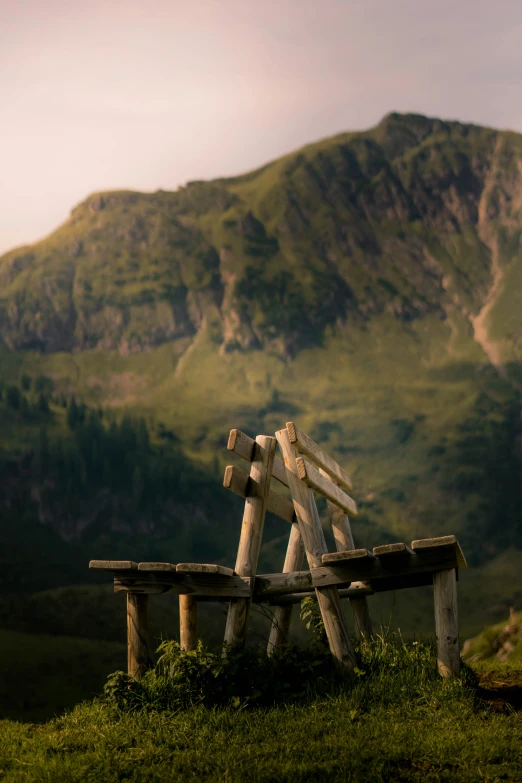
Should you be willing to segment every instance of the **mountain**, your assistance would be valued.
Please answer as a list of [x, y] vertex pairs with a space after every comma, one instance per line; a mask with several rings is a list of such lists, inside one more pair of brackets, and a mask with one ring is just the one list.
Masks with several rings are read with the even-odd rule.
[[[265, 348], [289, 357], [304, 347], [320, 343], [328, 328], [356, 329], [384, 312], [407, 324], [429, 316], [468, 323], [481, 347], [488, 349], [483, 309], [509, 263], [520, 251], [521, 168], [522, 140], [518, 135], [416, 116], [391, 114], [370, 132], [345, 134], [308, 147], [240, 178], [191, 183], [174, 193], [117, 192], [93, 195], [73, 210], [67, 223], [40, 244], [7, 253], [0, 262], [1, 299], [0, 328], [4, 342], [10, 349], [78, 352], [96, 348], [128, 355], [174, 341], [192, 342], [209, 321], [223, 352]], [[496, 335], [509, 344], [492, 349], [496, 362], [509, 353], [511, 333]]]
[[[219, 488], [219, 472], [226, 463], [225, 439], [231, 427], [270, 434], [290, 417], [327, 447], [352, 474], [362, 515], [353, 528], [361, 545], [456, 532], [472, 563], [480, 564], [522, 545], [522, 426], [520, 410], [522, 311], [522, 135], [415, 115], [392, 113], [370, 131], [342, 134], [306, 147], [241, 177], [189, 183], [176, 191], [95, 193], [72, 210], [69, 220], [41, 243], [13, 250], [0, 258], [0, 355], [2, 446], [10, 486], [33, 503], [27, 513], [62, 539], [90, 547], [104, 558], [124, 549], [131, 558], [139, 547], [174, 557], [179, 552], [203, 553], [206, 540], [215, 558], [232, 558], [240, 505]], [[278, 568], [287, 532], [273, 521], [264, 557], [269, 566]], [[122, 415], [141, 423], [142, 438], [131, 440], [128, 470], [122, 469], [125, 437], [119, 430]], [[72, 401], [84, 410], [81, 424], [69, 421]], [[158, 495], [153, 478], [170, 464]], [[145, 487], [137, 511], [135, 487]], [[103, 460], [109, 443], [114, 457]]]

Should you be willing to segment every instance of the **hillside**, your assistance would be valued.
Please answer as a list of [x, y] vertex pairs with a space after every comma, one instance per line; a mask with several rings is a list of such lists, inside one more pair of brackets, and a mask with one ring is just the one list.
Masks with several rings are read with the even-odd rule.
[[[86, 554], [136, 556], [135, 551], [230, 560], [235, 544], [240, 504], [219, 488], [228, 430], [235, 425], [251, 433], [273, 431], [291, 417], [329, 448], [353, 475], [362, 514], [354, 529], [361, 546], [456, 531], [471, 562], [480, 565], [522, 544], [521, 486], [520, 341], [522, 334], [522, 135], [412, 115], [390, 114], [375, 129], [328, 138], [238, 178], [189, 183], [175, 192], [115, 192], [94, 194], [72, 210], [69, 220], [41, 243], [7, 252], [0, 260], [0, 360], [3, 475], [9, 477], [4, 517], [11, 520], [15, 497], [32, 521], [79, 549], [78, 564]], [[265, 564], [279, 568], [286, 533], [273, 521], [263, 557]], [[137, 429], [129, 442], [119, 429], [123, 412]], [[81, 422], [69, 420], [73, 397], [87, 412]], [[508, 603], [521, 593], [519, 583], [505, 586]], [[65, 574], [54, 585], [72, 580]]]

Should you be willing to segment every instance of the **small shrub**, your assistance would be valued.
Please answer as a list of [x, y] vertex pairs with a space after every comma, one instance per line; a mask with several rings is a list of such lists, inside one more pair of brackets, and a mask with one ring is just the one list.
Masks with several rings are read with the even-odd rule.
[[342, 676], [332, 665], [331, 655], [324, 644], [313, 642], [305, 647], [290, 644], [281, 646], [271, 658], [262, 650], [247, 649], [229, 650], [226, 656], [206, 649], [200, 641], [195, 651], [183, 651], [176, 641], [164, 641], [159, 648], [160, 656], [155, 667], [146, 672], [139, 683], [121, 671], [110, 675], [104, 689], [105, 700], [119, 710], [149, 709], [160, 710], [177, 710], [200, 704], [207, 707], [267, 707], [280, 702], [293, 702], [331, 690], [334, 683], [341, 684]]

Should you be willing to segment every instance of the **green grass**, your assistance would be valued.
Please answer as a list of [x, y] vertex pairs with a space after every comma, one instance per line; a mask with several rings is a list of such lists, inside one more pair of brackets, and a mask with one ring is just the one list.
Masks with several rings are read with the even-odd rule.
[[522, 762], [522, 724], [519, 713], [495, 711], [476, 698], [473, 674], [466, 669], [460, 680], [443, 681], [435, 674], [435, 660], [430, 648], [384, 644], [380, 641], [363, 655], [364, 667], [353, 681], [320, 698], [311, 694], [304, 703], [266, 708], [207, 708], [196, 706], [172, 712], [150, 709], [119, 712], [99, 701], [79, 705], [69, 714], [40, 726], [5, 721], [0, 723], [0, 779], [7, 783], [39, 781], [194, 781], [209, 780], [266, 782], [273, 781], [352, 781], [356, 783], [384, 783], [388, 781], [519, 781]]

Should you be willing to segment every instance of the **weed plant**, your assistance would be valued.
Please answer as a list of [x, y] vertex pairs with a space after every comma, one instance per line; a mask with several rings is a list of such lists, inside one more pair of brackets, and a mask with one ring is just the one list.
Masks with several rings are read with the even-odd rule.
[[[320, 612], [314, 599], [308, 598], [301, 603], [301, 615], [310, 633], [309, 643], [302, 645], [288, 643], [281, 646], [269, 657], [264, 648], [229, 649], [224, 652], [206, 649], [200, 641], [195, 651], [184, 651], [176, 641], [164, 641], [158, 649], [159, 660], [138, 682], [120, 670], [109, 677], [104, 690], [105, 702], [118, 711], [152, 710], [157, 711], [175, 711], [200, 705], [210, 708], [253, 708], [312, 701], [330, 694], [348, 693], [356, 711], [365, 711], [372, 704], [391, 705], [406, 700], [422, 701], [440, 680], [436, 670], [434, 645], [426, 642], [405, 643], [399, 634], [380, 633], [370, 640], [360, 639], [355, 646], [356, 659], [355, 678], [348, 678], [346, 673], [333, 665]], [[473, 688], [475, 676], [466, 667], [458, 687]]]

